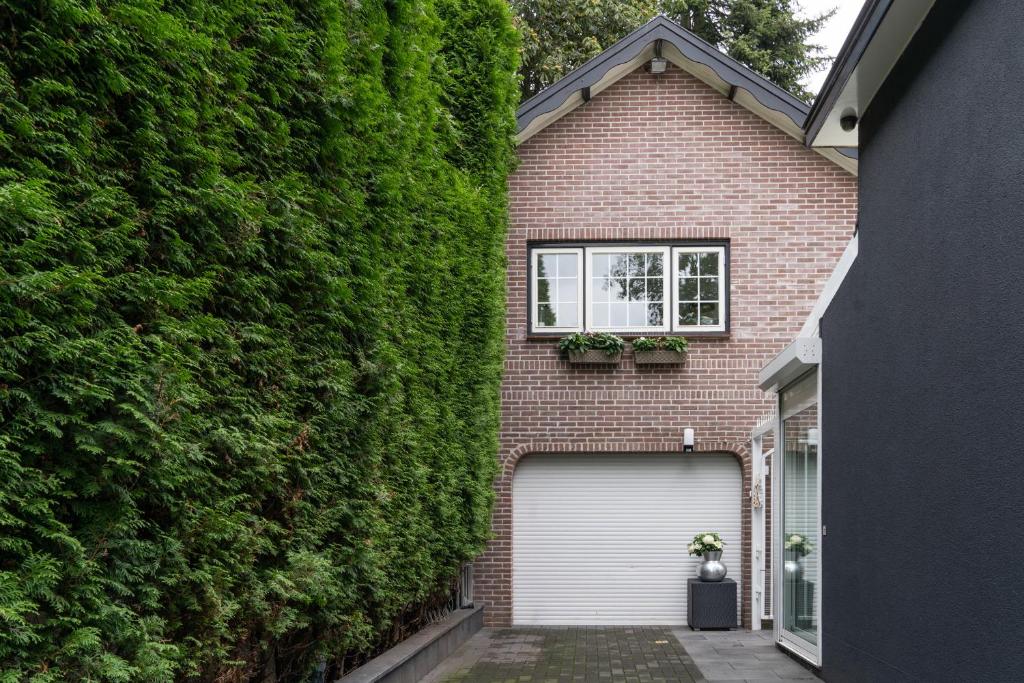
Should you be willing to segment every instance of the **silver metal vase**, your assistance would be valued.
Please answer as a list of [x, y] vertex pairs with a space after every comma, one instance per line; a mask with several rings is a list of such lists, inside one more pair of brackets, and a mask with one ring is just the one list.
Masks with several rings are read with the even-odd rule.
[[698, 569], [698, 575], [701, 580], [707, 582], [720, 582], [726, 577], [727, 571], [726, 565], [721, 562], [722, 551], [713, 551], [703, 553], [703, 560]]
[[803, 576], [802, 556], [793, 551], [785, 551], [784, 558], [784, 564], [783, 568], [785, 577], [793, 581], [799, 581]]

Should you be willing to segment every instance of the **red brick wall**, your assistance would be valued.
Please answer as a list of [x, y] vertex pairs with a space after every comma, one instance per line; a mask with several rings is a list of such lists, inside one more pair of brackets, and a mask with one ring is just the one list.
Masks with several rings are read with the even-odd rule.
[[[524, 454], [552, 452], [680, 452], [683, 427], [695, 427], [698, 451], [732, 452], [741, 461], [744, 475], [742, 557], [733, 556], [729, 571], [743, 583], [743, 622], [749, 625], [750, 589], [749, 431], [771, 405], [755, 384], [760, 367], [795, 337], [855, 227], [857, 179], [685, 72], [672, 68], [661, 77], [637, 71], [519, 146], [520, 165], [510, 180], [511, 226], [507, 244], [508, 270], [507, 356], [502, 394], [501, 473], [497, 479], [492, 542], [476, 564], [475, 594], [492, 626], [511, 624], [511, 485], [516, 462]], [[731, 334], [726, 338], [692, 338], [686, 366], [638, 370], [628, 352], [619, 367], [608, 369], [571, 367], [560, 357], [555, 340], [527, 338], [527, 240], [729, 239], [731, 247]]]

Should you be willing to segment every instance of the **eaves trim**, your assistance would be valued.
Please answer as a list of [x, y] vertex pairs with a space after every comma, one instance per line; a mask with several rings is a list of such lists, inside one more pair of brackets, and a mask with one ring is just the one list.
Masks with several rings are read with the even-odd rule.
[[598, 83], [614, 68], [634, 60], [655, 41], [663, 40], [675, 47], [685, 58], [708, 67], [729, 86], [746, 90], [762, 105], [785, 115], [799, 128], [803, 127], [810, 109], [809, 105], [733, 59], [665, 17], [659, 16], [634, 31], [598, 55], [522, 104], [517, 111], [517, 132], [522, 132], [538, 117], [556, 110], [575, 94]]

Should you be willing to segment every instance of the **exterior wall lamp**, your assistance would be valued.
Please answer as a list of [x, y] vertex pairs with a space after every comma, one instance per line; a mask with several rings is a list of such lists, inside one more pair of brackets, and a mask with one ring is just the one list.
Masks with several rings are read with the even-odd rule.
[[651, 60], [649, 66], [649, 72], [652, 74], [661, 74], [665, 72], [667, 68], [667, 61], [661, 54], [662, 41], [660, 39], [655, 42], [654, 51], [654, 56]]
[[694, 429], [690, 428], [685, 428], [683, 438], [683, 449], [684, 453], [692, 453], [694, 450]]

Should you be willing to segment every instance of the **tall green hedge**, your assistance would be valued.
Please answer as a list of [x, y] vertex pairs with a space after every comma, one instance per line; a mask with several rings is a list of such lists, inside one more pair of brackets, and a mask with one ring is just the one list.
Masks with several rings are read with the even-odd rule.
[[486, 540], [497, 441], [498, 391], [502, 353], [505, 192], [515, 100], [516, 38], [503, 0], [122, 0], [2, 2], [0, 28], [0, 681], [98, 681], [229, 680], [299, 676], [322, 658], [372, 648], [400, 613], [436, 591]]

